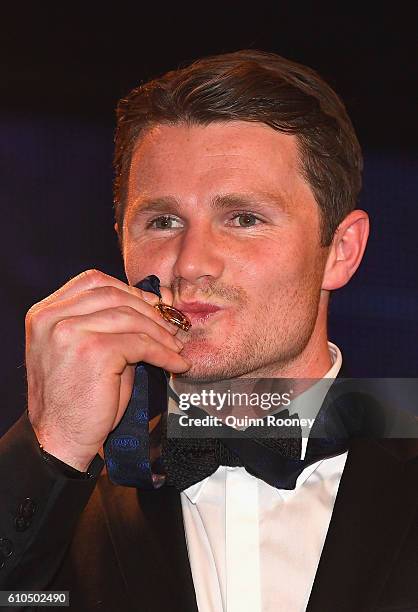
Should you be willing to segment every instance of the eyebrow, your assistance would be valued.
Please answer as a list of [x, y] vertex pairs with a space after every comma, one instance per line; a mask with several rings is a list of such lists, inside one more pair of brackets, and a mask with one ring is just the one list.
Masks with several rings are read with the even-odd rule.
[[265, 206], [272, 207], [275, 209], [284, 211], [287, 210], [288, 206], [283, 197], [278, 194], [260, 193], [231, 193], [218, 195], [212, 200], [210, 204], [214, 209], [221, 210], [237, 207], [252, 207]]
[[[229, 210], [235, 208], [248, 208], [266, 206], [285, 213], [289, 208], [288, 204], [279, 194], [259, 193], [228, 193], [216, 195], [209, 203], [211, 209], [218, 211]], [[175, 212], [180, 214], [182, 206], [178, 199], [173, 196], [162, 196], [154, 198], [145, 198], [139, 197], [132, 206], [134, 215], [146, 215], [152, 213], [160, 213]]]

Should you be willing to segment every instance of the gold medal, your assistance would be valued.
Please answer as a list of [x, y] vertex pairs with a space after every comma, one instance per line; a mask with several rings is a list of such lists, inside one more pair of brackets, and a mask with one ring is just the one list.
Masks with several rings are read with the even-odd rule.
[[183, 330], [187, 331], [191, 328], [191, 323], [183, 313], [173, 307], [163, 303], [160, 298], [159, 303], [154, 306], [165, 320], [176, 325]]

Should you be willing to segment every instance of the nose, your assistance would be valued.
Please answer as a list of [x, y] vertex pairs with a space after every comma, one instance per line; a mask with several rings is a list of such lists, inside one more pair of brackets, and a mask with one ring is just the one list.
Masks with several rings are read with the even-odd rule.
[[184, 279], [190, 283], [195, 283], [202, 279], [207, 278], [207, 280], [221, 278], [225, 265], [225, 238], [216, 235], [208, 220], [203, 220], [199, 223], [188, 227], [179, 240], [175, 263], [173, 270], [175, 277]]

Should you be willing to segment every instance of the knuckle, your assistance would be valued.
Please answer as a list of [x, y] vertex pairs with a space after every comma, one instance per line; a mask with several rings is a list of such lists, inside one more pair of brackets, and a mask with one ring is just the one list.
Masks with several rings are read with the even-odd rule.
[[110, 286], [103, 286], [97, 289], [101, 296], [108, 304], [112, 305], [116, 305], [120, 300], [120, 291], [116, 287]]
[[140, 292], [140, 297], [143, 301], [148, 303], [152, 305], [157, 303], [159, 300], [158, 296], [148, 291], [145, 291], [141, 289], [137, 289], [135, 290]]
[[25, 318], [25, 326], [28, 332], [33, 332], [40, 328], [45, 323], [48, 318], [48, 312], [44, 309], [39, 307], [35, 303], [27, 312]]
[[121, 305], [116, 308], [116, 310], [120, 313], [129, 315], [134, 316], [136, 313], [135, 309], [128, 305]]
[[94, 356], [95, 359], [97, 359], [99, 355], [103, 356], [105, 344], [105, 340], [102, 336], [102, 334], [90, 332], [82, 335], [77, 341], [75, 349], [76, 353], [80, 359], [84, 360], [89, 357]]
[[52, 333], [55, 342], [59, 345], [68, 345], [70, 341], [74, 339], [74, 327], [73, 322], [71, 318], [67, 318], [59, 321], [55, 324]]
[[26, 312], [25, 319], [25, 327], [27, 330], [32, 329], [34, 320], [35, 312], [33, 309], [33, 307], [32, 307]]
[[150, 338], [149, 335], [144, 332], [140, 332], [137, 334], [138, 340], [142, 343], [149, 343]]
[[97, 269], [92, 268], [85, 271], [78, 276], [84, 280], [87, 280], [89, 286], [94, 287], [103, 284], [104, 279], [106, 278], [106, 274]]

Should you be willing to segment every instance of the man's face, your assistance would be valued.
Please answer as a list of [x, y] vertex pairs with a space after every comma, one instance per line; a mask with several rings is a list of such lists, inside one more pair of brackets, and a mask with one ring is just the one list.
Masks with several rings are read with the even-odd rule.
[[[191, 369], [182, 376], [211, 380], [249, 375], [260, 376], [286, 375], [288, 368], [324, 328], [318, 317], [322, 278], [328, 250], [320, 247], [320, 222], [319, 209], [310, 187], [301, 174], [297, 142], [294, 136], [282, 134], [262, 124], [236, 121], [205, 126], [159, 125], [149, 130], [138, 143], [132, 159], [124, 227], [124, 261], [128, 281], [133, 285], [148, 274], [157, 274], [162, 285], [173, 289], [175, 307], [182, 309], [193, 322], [190, 332], [179, 331], [178, 336], [185, 344], [182, 354], [192, 362]], [[187, 310], [189, 302], [200, 302], [221, 307], [215, 313], [192, 313]]]

